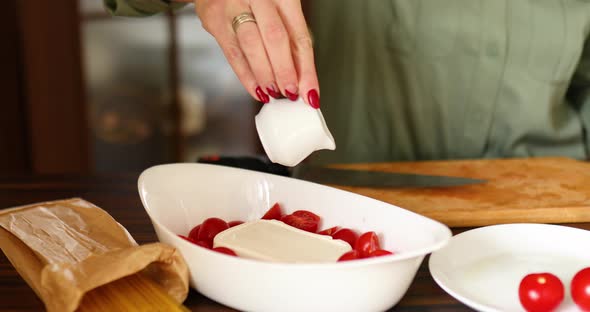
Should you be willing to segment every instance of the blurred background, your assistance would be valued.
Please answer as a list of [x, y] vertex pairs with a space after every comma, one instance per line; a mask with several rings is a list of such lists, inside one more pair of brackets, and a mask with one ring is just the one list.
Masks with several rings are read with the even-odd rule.
[[254, 127], [254, 117], [260, 106], [246, 93], [223, 56], [213, 37], [203, 30], [191, 4], [181, 10], [144, 18], [111, 17], [104, 11], [101, 0], [4, 0], [0, 27], [4, 40], [0, 58], [2, 103], [0, 107], [0, 171], [4, 173], [27, 173], [38, 174], [136, 172], [156, 164], [181, 161], [194, 161], [200, 156], [215, 154], [234, 155], [250, 155], [263, 153]]

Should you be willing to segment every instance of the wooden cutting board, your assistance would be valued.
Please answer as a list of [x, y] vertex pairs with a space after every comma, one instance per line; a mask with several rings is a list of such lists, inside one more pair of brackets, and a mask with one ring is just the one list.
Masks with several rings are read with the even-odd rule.
[[385, 188], [381, 189], [343, 186], [334, 186], [396, 205], [434, 219], [453, 227], [492, 225], [490, 224], [525, 222], [554, 223], [590, 222], [590, 162], [584, 162], [566, 158], [520, 158], [514, 159], [467, 160], [357, 164], [338, 165], [332, 167], [380, 171], [478, 178], [488, 180], [482, 184], [440, 188]]

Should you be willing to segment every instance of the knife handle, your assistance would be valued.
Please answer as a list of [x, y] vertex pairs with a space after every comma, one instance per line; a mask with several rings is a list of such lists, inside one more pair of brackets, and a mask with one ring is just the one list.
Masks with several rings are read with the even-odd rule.
[[243, 156], [227, 156], [211, 155], [207, 156], [199, 157], [197, 161], [199, 163], [213, 164], [218, 165], [231, 167], [250, 170], [267, 173], [284, 176], [289, 176], [291, 175], [288, 167], [273, 163], [265, 157]]

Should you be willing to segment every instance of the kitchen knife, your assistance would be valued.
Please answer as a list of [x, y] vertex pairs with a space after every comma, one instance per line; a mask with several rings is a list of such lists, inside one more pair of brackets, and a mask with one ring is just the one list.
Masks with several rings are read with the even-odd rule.
[[252, 170], [291, 177], [316, 183], [346, 186], [368, 187], [377, 188], [402, 188], [409, 187], [413, 188], [424, 187], [449, 187], [476, 184], [485, 182], [485, 180], [457, 177], [398, 173], [374, 171], [341, 169], [304, 165], [293, 168], [289, 168], [275, 164], [263, 158], [257, 157], [207, 156], [199, 158], [197, 162], [221, 165]]
[[484, 183], [485, 180], [457, 177], [414, 174], [360, 170], [340, 169], [321, 167], [302, 166], [293, 170], [293, 177], [300, 179], [322, 184], [377, 188], [409, 188], [432, 187], [448, 187]]

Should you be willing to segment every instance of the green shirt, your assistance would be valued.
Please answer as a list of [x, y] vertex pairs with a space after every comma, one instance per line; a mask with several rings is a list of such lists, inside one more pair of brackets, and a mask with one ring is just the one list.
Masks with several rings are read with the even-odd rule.
[[103, 0], [104, 5], [106, 10], [113, 15], [120, 16], [148, 16], [160, 13], [169, 9], [177, 9], [183, 7], [186, 3], [172, 3], [166, 0]]
[[[319, 162], [353, 162], [501, 157], [551, 156], [560, 155], [586, 160], [590, 151], [590, 139], [586, 134], [590, 120], [590, 43], [585, 45], [590, 28], [590, 2], [579, 0], [364, 0], [314, 0], [312, 13], [307, 18], [313, 32], [321, 95], [322, 112], [336, 141], [337, 150], [314, 153], [313, 159]], [[117, 0], [131, 4], [161, 2], [156, 0]]]

